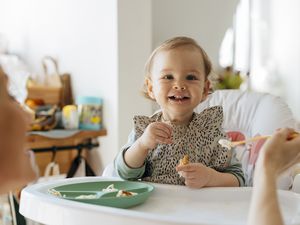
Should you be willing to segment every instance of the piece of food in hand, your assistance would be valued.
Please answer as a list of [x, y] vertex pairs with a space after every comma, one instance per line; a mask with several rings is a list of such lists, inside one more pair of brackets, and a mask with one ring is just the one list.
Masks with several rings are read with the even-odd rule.
[[181, 160], [180, 158], [179, 165], [185, 165], [189, 164], [189, 156], [188, 155], [184, 155], [184, 156]]
[[116, 196], [117, 197], [127, 197], [137, 195], [137, 193], [123, 190], [119, 190]]
[[[184, 156], [181, 160], [180, 158], [179, 165], [180, 166], [189, 164], [189, 156], [188, 155], [184, 155]], [[182, 176], [182, 171], [179, 171], [178, 173], [181, 178]]]

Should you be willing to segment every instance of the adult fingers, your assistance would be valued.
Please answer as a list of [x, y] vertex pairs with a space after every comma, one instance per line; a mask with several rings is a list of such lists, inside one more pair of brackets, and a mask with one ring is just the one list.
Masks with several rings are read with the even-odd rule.
[[3, 99], [8, 99], [7, 84], [7, 79], [6, 75], [0, 65], [0, 100], [3, 101]]
[[291, 140], [295, 138], [300, 137], [300, 134], [293, 129], [291, 128], [285, 128], [281, 129], [277, 132], [280, 133], [282, 136], [282, 138], [286, 138], [286, 140]]
[[[285, 146], [281, 149], [280, 149], [282, 152], [282, 156], [281, 160], [283, 164], [283, 166], [281, 170], [280, 169], [280, 173], [283, 172], [295, 164], [300, 162], [300, 137], [296, 137], [294, 138], [286, 141]], [[290, 132], [289, 134], [291, 134]]]
[[290, 168], [298, 163], [300, 163], [300, 153], [298, 153], [296, 157], [283, 167], [279, 172], [279, 174], [281, 174], [285, 172], [286, 170], [290, 169]]
[[292, 133], [294, 132], [294, 130], [290, 128], [281, 128], [283, 129], [278, 129], [273, 136], [272, 140], [273, 139], [287, 140], [288, 136]]
[[285, 149], [285, 154], [289, 155], [290, 158], [297, 161], [300, 153], [300, 136], [297, 137], [292, 139], [287, 142], [286, 151]]

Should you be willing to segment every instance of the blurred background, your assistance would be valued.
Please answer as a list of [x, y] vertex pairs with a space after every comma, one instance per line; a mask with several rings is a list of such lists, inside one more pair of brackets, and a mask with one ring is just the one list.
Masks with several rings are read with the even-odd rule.
[[[300, 1], [296, 0], [156, 0], [23, 0], [0, 0], [0, 49], [2, 64], [7, 64], [7, 56], [16, 56], [23, 62], [24, 69], [18, 69], [18, 75], [23, 74], [39, 79], [37, 75], [42, 73], [41, 60], [44, 56], [50, 55], [58, 61], [59, 69], [70, 74], [74, 100], [78, 96], [95, 96], [103, 99], [103, 124], [107, 131], [107, 136], [101, 138], [101, 145], [97, 152], [101, 159], [98, 171], [113, 160], [121, 146], [126, 143], [128, 134], [132, 128], [132, 116], [139, 114], [150, 115], [156, 107], [152, 102], [143, 98], [140, 94], [144, 76], [143, 67], [151, 51], [162, 42], [174, 36], [191, 36], [206, 50], [214, 65], [214, 88], [237, 88], [269, 93], [280, 96], [288, 103], [297, 119], [300, 120], [300, 29]], [[25, 101], [27, 91], [17, 86], [14, 91], [19, 93], [21, 101]]]

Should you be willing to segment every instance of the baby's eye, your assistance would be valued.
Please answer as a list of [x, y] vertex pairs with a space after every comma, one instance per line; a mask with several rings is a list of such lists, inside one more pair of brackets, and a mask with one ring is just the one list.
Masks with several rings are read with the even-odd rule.
[[173, 75], [169, 74], [164, 76], [163, 75], [163, 79], [165, 79], [169, 80], [173, 79]]
[[186, 79], [189, 80], [198, 80], [197, 76], [192, 74], [190, 74], [186, 76]]

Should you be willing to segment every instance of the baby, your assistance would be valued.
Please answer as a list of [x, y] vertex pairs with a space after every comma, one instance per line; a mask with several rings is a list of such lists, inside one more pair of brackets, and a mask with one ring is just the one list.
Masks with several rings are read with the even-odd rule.
[[[199, 114], [194, 112], [195, 107], [207, 97], [209, 88], [208, 76], [212, 69], [211, 63], [206, 53], [193, 39], [186, 37], [176, 37], [166, 41], [153, 51], [146, 65], [146, 74], [144, 86], [144, 92], [145, 96], [157, 102], [161, 110], [150, 117], [144, 116], [134, 116], [134, 129], [130, 135], [129, 140], [115, 159], [115, 166], [120, 177], [130, 180], [141, 179], [145, 181], [170, 184], [186, 185], [193, 188], [199, 188], [209, 186], [244, 186], [244, 178], [241, 166], [227, 149], [218, 144], [218, 140], [227, 137], [222, 129], [223, 113], [221, 106], [216, 106], [205, 110]], [[189, 156], [190, 163], [186, 165], [178, 165], [180, 159], [185, 155]]]

